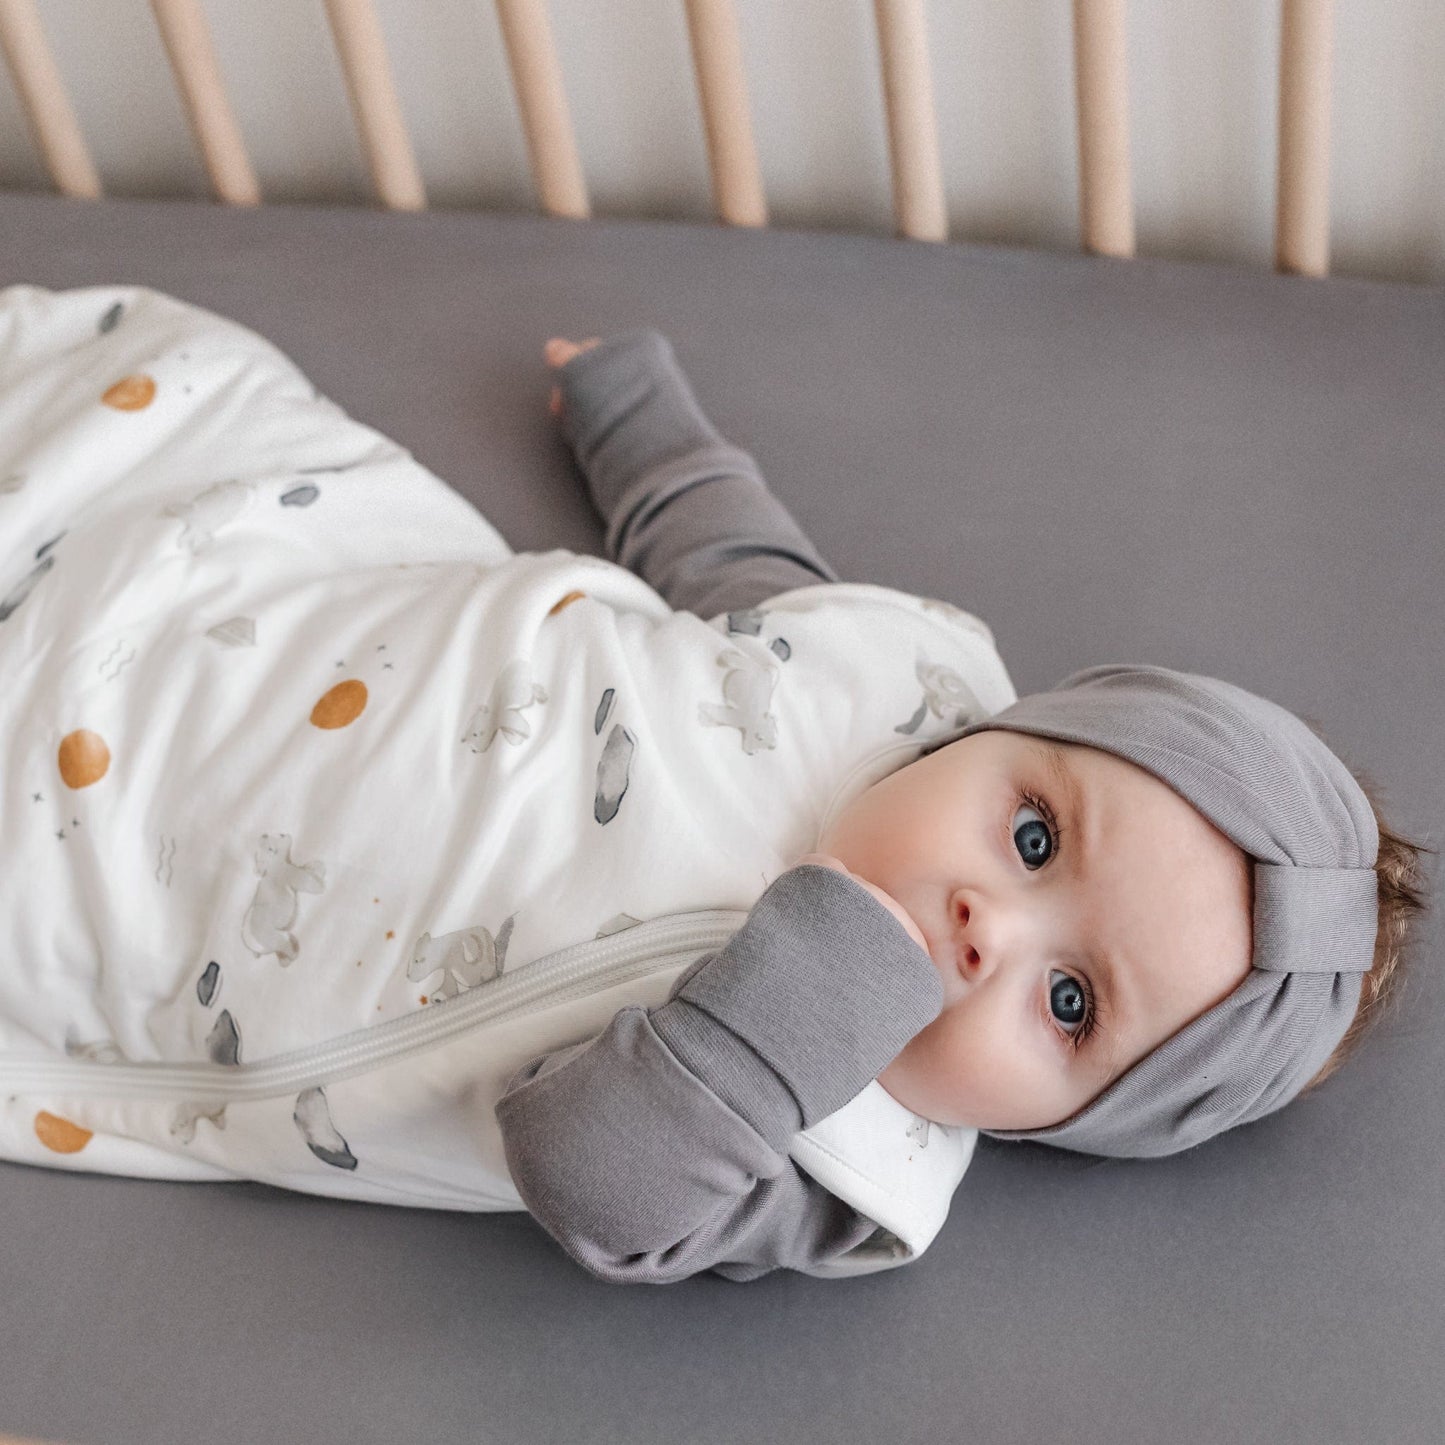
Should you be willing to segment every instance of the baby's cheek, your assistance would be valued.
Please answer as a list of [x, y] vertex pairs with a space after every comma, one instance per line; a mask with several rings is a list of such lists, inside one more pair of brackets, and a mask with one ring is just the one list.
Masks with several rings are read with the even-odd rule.
[[926, 1117], [947, 1125], [971, 1124], [977, 1106], [976, 1085], [966, 1048], [961, 1044], [955, 1022], [946, 1010], [915, 1036], [879, 1079], [905, 1106]]
[[980, 1008], [964, 1004], [942, 1014], [936, 1024], [944, 1025], [928, 1059], [929, 1086], [939, 1094], [954, 1122], [984, 1128], [1032, 1127], [1027, 1121], [1037, 1108], [1036, 1088], [1030, 1078], [1025, 1046], [1011, 1031]]

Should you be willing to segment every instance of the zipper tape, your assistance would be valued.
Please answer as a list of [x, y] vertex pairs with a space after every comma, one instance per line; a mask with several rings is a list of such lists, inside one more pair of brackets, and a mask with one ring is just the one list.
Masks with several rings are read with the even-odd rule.
[[737, 910], [704, 910], [651, 920], [600, 939], [574, 944], [451, 999], [382, 1024], [367, 1026], [329, 1041], [251, 1064], [108, 1063], [54, 1058], [0, 1057], [0, 1094], [37, 1093], [60, 1096], [245, 1101], [286, 1094], [357, 1075], [403, 1056], [427, 1051], [481, 1025], [575, 998], [675, 965], [685, 966], [704, 952], [721, 947], [742, 925], [748, 914]]

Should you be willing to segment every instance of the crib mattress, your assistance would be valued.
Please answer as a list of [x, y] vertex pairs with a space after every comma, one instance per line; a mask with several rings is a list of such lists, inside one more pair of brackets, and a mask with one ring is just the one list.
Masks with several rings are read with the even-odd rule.
[[[1299, 711], [1382, 790], [1392, 826], [1436, 847], [1445, 806], [1445, 600], [1439, 584], [1445, 553], [1445, 288], [1284, 277], [1222, 265], [653, 221], [272, 206], [251, 212], [191, 201], [103, 201], [0, 195], [0, 285], [145, 284], [234, 318], [275, 342], [326, 395], [471, 498], [515, 550], [602, 551], [602, 529], [548, 409], [542, 342], [654, 325], [669, 335], [708, 415], [760, 468], [841, 577], [951, 600], [988, 622], [1021, 695], [1094, 663], [1147, 662], [1221, 676]], [[1444, 1303], [1445, 1028], [1440, 929], [1430, 921], [1400, 1008], [1334, 1080], [1282, 1112], [1170, 1160], [1106, 1161], [984, 1139], [941, 1233], [916, 1267], [842, 1282], [780, 1272], [743, 1286], [705, 1275], [663, 1288], [602, 1284], [573, 1264], [527, 1215], [470, 1215], [313, 1198], [255, 1184], [162, 1183], [0, 1164], [0, 1430], [56, 1441], [548, 1441], [930, 1440], [1437, 1441], [1445, 1429], [1445, 1387], [1435, 1358]]]

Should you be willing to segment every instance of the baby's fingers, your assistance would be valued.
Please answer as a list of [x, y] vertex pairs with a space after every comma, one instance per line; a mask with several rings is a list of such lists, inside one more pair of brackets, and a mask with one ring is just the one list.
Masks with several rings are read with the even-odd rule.
[[913, 941], [926, 952], [929, 951], [927, 941], [916, 922], [899, 901], [871, 882], [852, 871], [838, 858], [818, 852], [811, 852], [801, 856], [792, 866], [807, 864], [829, 868], [853, 879], [894, 915]]
[[578, 354], [599, 344], [600, 338], [591, 338], [579, 344], [565, 338], [555, 337], [548, 340], [544, 349], [545, 359], [551, 367], [560, 368]]
[[[599, 344], [600, 338], [590, 338], [579, 345], [565, 338], [555, 337], [548, 340], [544, 348], [544, 355], [548, 365], [555, 369], [562, 367], [577, 355]], [[554, 416], [560, 416], [563, 404], [560, 387], [553, 385], [549, 401], [549, 411]]]

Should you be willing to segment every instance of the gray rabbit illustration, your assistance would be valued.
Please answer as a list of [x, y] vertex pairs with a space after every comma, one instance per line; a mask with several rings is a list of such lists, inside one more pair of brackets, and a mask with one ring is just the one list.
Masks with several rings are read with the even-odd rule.
[[261, 879], [241, 925], [242, 942], [259, 957], [273, 952], [282, 966], [288, 966], [299, 954], [299, 942], [290, 929], [298, 914], [298, 892], [319, 893], [324, 891], [325, 863], [319, 860], [302, 865], [294, 864], [289, 857], [292, 840], [288, 834], [261, 835], [255, 858], [255, 868]]
[[170, 504], [162, 510], [162, 515], [181, 519], [184, 524], [176, 545], [187, 547], [194, 556], [209, 550], [214, 542], [214, 534], [242, 513], [250, 502], [254, 489], [251, 484], [233, 480], [214, 484], [198, 493], [188, 501]]
[[897, 733], [910, 734], [916, 733], [930, 714], [940, 719], [949, 727], [964, 726], [987, 715], [975, 693], [956, 671], [942, 664], [930, 663], [920, 654], [915, 663], [915, 673], [923, 689], [923, 699], [908, 721], [894, 728]]
[[440, 971], [444, 974], [441, 984], [428, 992], [431, 1002], [445, 1001], [501, 974], [516, 914], [508, 917], [494, 938], [488, 929], [480, 925], [433, 937], [426, 931], [416, 940], [407, 973], [409, 980], [419, 982]]
[[522, 709], [547, 701], [546, 689], [532, 680], [528, 660], [516, 659], [505, 666], [494, 683], [489, 702], [479, 706], [469, 720], [461, 741], [477, 753], [486, 752], [499, 733], [511, 744], [519, 746], [530, 733], [529, 723], [522, 715]]
[[704, 702], [699, 704], [699, 720], [705, 724], [736, 727], [740, 730], [742, 750], [748, 754], [777, 747], [777, 718], [766, 710], [778, 680], [778, 670], [736, 648], [729, 647], [716, 657], [717, 665], [728, 669], [721, 686], [727, 706]]

